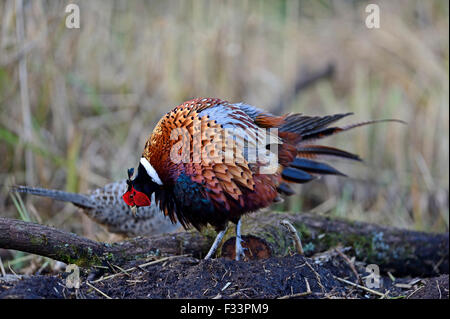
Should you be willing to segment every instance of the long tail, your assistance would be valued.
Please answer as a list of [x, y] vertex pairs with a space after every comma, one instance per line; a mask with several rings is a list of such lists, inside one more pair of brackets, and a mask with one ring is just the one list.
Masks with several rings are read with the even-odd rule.
[[346, 113], [323, 116], [308, 116], [298, 113], [281, 116], [277, 116], [260, 109], [244, 103], [238, 103], [237, 106], [251, 118], [259, 127], [266, 128], [278, 128], [278, 135], [283, 143], [279, 146], [278, 155], [279, 162], [283, 168], [281, 174], [282, 180], [278, 188], [278, 192], [288, 195], [294, 194], [293, 190], [289, 187], [289, 182], [300, 183], [305, 183], [314, 179], [319, 175], [345, 175], [340, 172], [329, 165], [315, 160], [330, 157], [337, 157], [351, 160], [362, 161], [358, 155], [332, 147], [312, 144], [313, 141], [319, 139], [358, 127], [383, 122], [396, 122], [406, 124], [404, 121], [394, 119], [378, 120], [363, 122], [341, 127], [330, 127], [331, 124], [343, 118], [353, 114], [354, 113]]
[[353, 113], [346, 113], [320, 117], [314, 117], [304, 116], [300, 114], [293, 114], [285, 117], [283, 124], [279, 126], [279, 135], [284, 141], [281, 151], [280, 163], [284, 166], [281, 176], [283, 181], [278, 188], [279, 192], [290, 196], [293, 192], [289, 187], [288, 182], [301, 183], [305, 183], [314, 179], [319, 175], [338, 175], [345, 176], [344, 174], [329, 165], [324, 163], [311, 160], [332, 156], [352, 160], [361, 161], [360, 156], [333, 147], [311, 144], [312, 141], [362, 126], [382, 122], [397, 122], [405, 124], [403, 121], [390, 119], [369, 121], [341, 127], [328, 127], [331, 124]]
[[25, 193], [43, 197], [51, 198], [59, 201], [70, 202], [82, 208], [93, 208], [94, 204], [90, 198], [86, 195], [66, 192], [64, 191], [41, 188], [29, 187], [20, 185], [10, 186], [10, 191], [14, 192]]

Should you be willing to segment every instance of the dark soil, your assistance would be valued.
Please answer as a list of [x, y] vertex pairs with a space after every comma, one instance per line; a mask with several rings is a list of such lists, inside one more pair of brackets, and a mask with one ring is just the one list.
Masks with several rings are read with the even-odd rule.
[[[353, 271], [346, 260], [334, 250], [309, 259], [299, 255], [271, 258], [262, 260], [236, 261], [221, 258], [210, 260], [200, 260], [190, 257], [179, 256], [144, 267], [135, 267], [149, 262], [149, 260], [140, 260], [121, 266], [121, 269], [137, 268], [130, 271], [124, 272], [111, 265], [109, 270], [100, 275], [92, 270], [82, 271], [80, 289], [66, 288], [63, 274], [25, 277], [19, 280], [0, 281], [0, 298], [107, 298], [179, 298], [320, 298], [380, 298], [381, 296], [344, 283], [336, 278], [345, 279], [355, 283], [362, 282], [360, 278], [365, 276], [365, 264], [355, 262]], [[402, 278], [393, 280], [387, 276], [381, 277], [381, 287], [375, 290], [383, 294], [387, 293], [385, 298], [448, 298], [448, 274], [439, 277], [426, 279]], [[116, 276], [109, 278], [105, 277], [116, 272]], [[90, 279], [91, 286], [86, 283], [86, 278]]]
[[9, 299], [38, 299], [47, 298], [49, 299], [62, 298], [61, 292], [65, 287], [62, 280], [55, 276], [44, 276], [39, 275], [28, 277], [22, 280], [4, 282], [3, 284], [0, 280], [0, 298]]
[[442, 276], [426, 279], [424, 280], [425, 284], [412, 291], [410, 294], [410, 299], [449, 299], [449, 275], [447, 274]]
[[300, 256], [279, 258], [272, 258], [264, 260], [244, 262], [238, 262], [224, 259], [204, 260], [199, 260], [192, 258], [179, 258], [165, 264], [158, 264], [136, 274], [133, 279], [142, 281], [137, 283], [131, 283], [128, 276], [121, 276], [113, 280], [98, 283], [100, 289], [112, 297], [129, 298], [141, 297], [154, 298], [211, 298], [215, 297], [230, 298], [273, 298], [307, 291], [305, 278], [308, 278], [312, 296], [332, 292], [343, 292], [345, 291], [326, 268], [313, 267], [320, 277], [320, 285], [311, 269], [307, 266], [305, 258]]

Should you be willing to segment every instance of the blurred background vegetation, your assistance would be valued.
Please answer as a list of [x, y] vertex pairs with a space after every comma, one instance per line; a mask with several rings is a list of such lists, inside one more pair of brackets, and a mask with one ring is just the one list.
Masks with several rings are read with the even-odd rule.
[[[384, 118], [402, 119], [409, 124], [385, 123], [361, 128], [327, 139], [325, 144], [341, 147], [364, 157], [364, 164], [339, 162], [337, 166], [350, 178], [329, 177], [299, 187], [300, 195], [290, 198], [274, 209], [313, 212], [423, 231], [448, 231], [449, 203], [449, 1], [356, 1], [247, 0], [225, 1], [190, 0], [176, 1], [22, 1], [6, 0], [0, 2], [0, 175], [2, 185], [12, 183], [83, 192], [126, 177], [126, 168], [135, 166], [146, 139], [156, 122], [165, 112], [184, 101], [196, 97], [217, 97], [233, 102], [242, 101], [272, 111], [285, 96], [293, 94], [294, 83], [299, 76], [332, 64], [335, 70], [334, 76], [302, 91], [284, 105], [284, 112], [301, 112], [312, 116], [351, 111], [356, 114], [342, 123]], [[29, 196], [12, 199], [4, 187], [0, 195], [0, 216], [27, 219], [69, 230], [94, 239], [110, 240], [106, 233], [80, 214], [74, 206]], [[74, 2], [80, 6], [81, 29], [68, 29], [65, 25], [65, 6]], [[380, 6], [381, 29], [367, 29], [365, 6], [373, 2]], [[27, 256], [15, 256], [18, 264]]]

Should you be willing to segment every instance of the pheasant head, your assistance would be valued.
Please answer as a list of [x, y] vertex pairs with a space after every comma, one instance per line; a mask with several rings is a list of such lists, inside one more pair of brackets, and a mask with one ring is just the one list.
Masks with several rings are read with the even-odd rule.
[[147, 160], [143, 157], [142, 157], [139, 164], [137, 174], [133, 180], [134, 168], [130, 168], [128, 171], [128, 176], [127, 183], [128, 187], [127, 190], [123, 196], [123, 198], [127, 205], [133, 207], [137, 207], [150, 206], [151, 202], [150, 200], [151, 196], [162, 184], [156, 172]]

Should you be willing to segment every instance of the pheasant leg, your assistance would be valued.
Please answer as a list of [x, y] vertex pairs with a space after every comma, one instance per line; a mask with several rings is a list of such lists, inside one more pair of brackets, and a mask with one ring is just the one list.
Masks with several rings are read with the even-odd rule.
[[226, 228], [218, 233], [209, 251], [205, 257], [204, 260], [209, 259], [213, 256], [222, 240], [228, 228], [228, 224], [226, 227]]
[[236, 235], [235, 254], [235, 260], [241, 260], [242, 257], [242, 260], [245, 256], [244, 248], [242, 247], [241, 242], [242, 244], [241, 231], [241, 218], [236, 225]]

